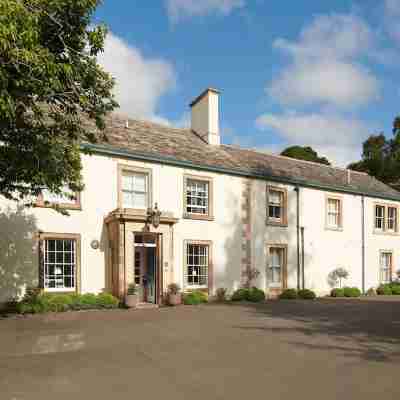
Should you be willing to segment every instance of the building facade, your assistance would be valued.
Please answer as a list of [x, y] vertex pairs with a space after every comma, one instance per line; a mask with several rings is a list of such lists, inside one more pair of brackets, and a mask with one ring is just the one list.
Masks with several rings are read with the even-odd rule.
[[[169, 283], [177, 283], [185, 290], [201, 289], [213, 294], [217, 288], [224, 287], [231, 293], [245, 283], [247, 272], [256, 269], [259, 273], [253, 283], [272, 297], [288, 287], [305, 287], [326, 295], [334, 284], [329, 274], [339, 266], [350, 272], [345, 284], [365, 290], [391, 280], [400, 267], [399, 222], [400, 194], [366, 174], [220, 144], [218, 116], [218, 92], [209, 88], [191, 104], [192, 114], [192, 129], [176, 129], [151, 123], [111, 117], [107, 129], [108, 143], [86, 145], [92, 152], [91, 156], [82, 154], [85, 189], [72, 200], [54, 196], [44, 190], [35, 208], [21, 209], [14, 203], [0, 198], [1, 234], [6, 247], [0, 265], [0, 302], [22, 293], [25, 286], [37, 285], [51, 292], [96, 292], [107, 290], [122, 298], [131, 282], [138, 285], [142, 302], [161, 303]], [[61, 215], [50, 208], [53, 203], [66, 208], [70, 216]]]

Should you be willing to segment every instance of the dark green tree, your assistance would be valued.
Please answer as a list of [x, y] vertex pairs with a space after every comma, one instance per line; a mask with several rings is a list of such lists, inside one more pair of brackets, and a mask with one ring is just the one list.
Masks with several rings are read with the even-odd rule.
[[382, 133], [375, 135], [371, 135], [363, 144], [362, 156], [360, 161], [352, 163], [347, 167], [350, 169], [365, 172], [372, 176], [396, 189], [400, 189], [400, 117], [398, 117], [394, 120], [393, 127], [393, 138], [388, 138]]
[[327, 158], [319, 156], [317, 152], [308, 146], [303, 147], [301, 146], [290, 146], [281, 152], [281, 155], [293, 158], [302, 160], [311, 161], [327, 165], [331, 165]]
[[[95, 142], [104, 126], [104, 116], [117, 106], [112, 94], [114, 81], [97, 63], [96, 55], [103, 50], [106, 27], [92, 25], [91, 18], [101, 0], [0, 0], [0, 194], [10, 199], [24, 200], [27, 205], [30, 197], [38, 195], [44, 187], [57, 194], [62, 194], [64, 185], [77, 192], [83, 188], [81, 173], [80, 144], [84, 141]], [[87, 129], [88, 122], [97, 129]]]

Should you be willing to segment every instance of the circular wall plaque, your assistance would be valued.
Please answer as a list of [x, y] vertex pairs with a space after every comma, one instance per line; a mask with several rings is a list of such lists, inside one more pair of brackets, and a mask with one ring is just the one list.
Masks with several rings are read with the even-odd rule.
[[92, 240], [91, 243], [91, 247], [96, 250], [97, 249], [99, 248], [100, 244], [98, 240]]

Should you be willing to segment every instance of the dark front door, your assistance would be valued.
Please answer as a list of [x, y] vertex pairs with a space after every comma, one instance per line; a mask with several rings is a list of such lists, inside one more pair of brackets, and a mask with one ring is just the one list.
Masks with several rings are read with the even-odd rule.
[[135, 241], [134, 245], [135, 247], [134, 270], [135, 282], [139, 290], [139, 297], [141, 302], [153, 303], [157, 302], [156, 294], [157, 290], [157, 239], [156, 235], [144, 234], [139, 234], [135, 234]]

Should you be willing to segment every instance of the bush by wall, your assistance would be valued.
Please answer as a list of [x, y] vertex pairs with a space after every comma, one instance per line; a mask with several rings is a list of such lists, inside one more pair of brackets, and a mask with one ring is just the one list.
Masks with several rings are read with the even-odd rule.
[[297, 299], [298, 297], [298, 293], [296, 289], [286, 289], [279, 295], [279, 299]]
[[233, 301], [242, 301], [247, 300], [248, 296], [248, 293], [249, 289], [243, 288], [237, 290], [232, 294], [231, 299]]
[[62, 312], [73, 310], [100, 309], [108, 309], [117, 308], [119, 305], [119, 300], [110, 294], [108, 293], [102, 293], [97, 295], [93, 294], [55, 294], [39, 292], [32, 293], [28, 292], [25, 297], [21, 301], [17, 303], [16, 308], [17, 312], [24, 314], [29, 313]]
[[390, 285], [392, 292], [393, 295], [400, 295], [400, 283], [398, 282], [394, 282], [390, 284]]
[[342, 288], [335, 288], [331, 290], [331, 297], [344, 297], [344, 289]]
[[207, 303], [208, 301], [208, 297], [207, 293], [204, 292], [199, 290], [194, 290], [194, 291], [187, 293], [186, 292], [183, 296], [183, 303], [186, 305], [197, 305], [203, 303]]
[[253, 288], [243, 288], [236, 290], [233, 294], [231, 298], [232, 301], [244, 301], [257, 302], [261, 302], [265, 300], [265, 292], [262, 290], [255, 287], [251, 287]]
[[314, 300], [316, 297], [316, 293], [309, 289], [302, 289], [297, 292], [298, 298], [303, 299]]
[[360, 297], [361, 295], [361, 291], [356, 287], [344, 287], [344, 296], [347, 297]]

